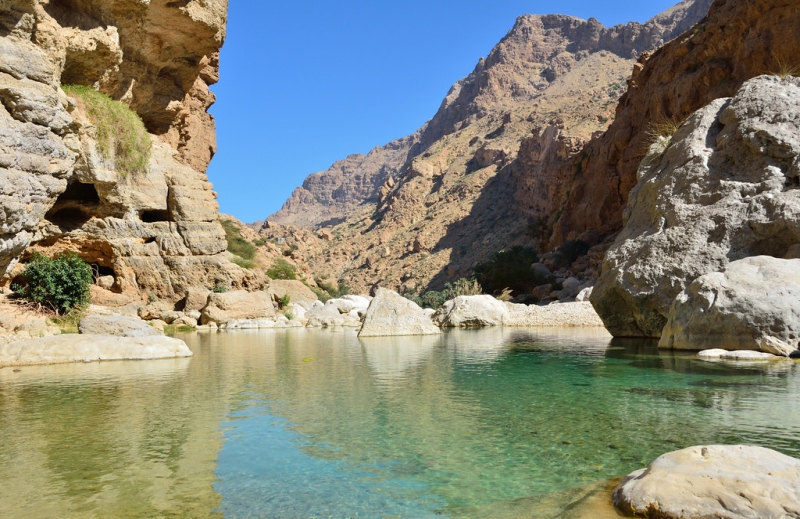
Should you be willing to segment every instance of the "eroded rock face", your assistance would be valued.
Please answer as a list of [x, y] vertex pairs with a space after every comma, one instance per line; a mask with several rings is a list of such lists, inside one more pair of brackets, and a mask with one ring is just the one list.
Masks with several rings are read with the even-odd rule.
[[[264, 277], [241, 269], [225, 259], [226, 241], [218, 220], [216, 197], [204, 172], [215, 150], [214, 121], [207, 111], [214, 99], [207, 87], [218, 79], [218, 51], [224, 40], [227, 0], [191, 0], [186, 2], [102, 0], [6, 0], [0, 3], [0, 154], [0, 202], [4, 210], [0, 223], [0, 270], [9, 280], [19, 259], [37, 251], [50, 255], [72, 250], [92, 264], [100, 277], [114, 276], [111, 291], [178, 301], [190, 287], [262, 288]], [[97, 134], [80, 99], [67, 97], [60, 87], [63, 83], [93, 87], [128, 105], [142, 117], [154, 143], [148, 171], [130, 175], [120, 174], [113, 159], [102, 158], [96, 143]]]
[[704, 275], [694, 281], [675, 299], [659, 344], [659, 348], [697, 351], [716, 348], [727, 350], [759, 350], [773, 354], [787, 356], [798, 349], [800, 338], [800, 259], [787, 260], [764, 256], [756, 256], [732, 262], [726, 266], [724, 271]]
[[723, 446], [712, 445], [693, 447], [661, 456], [648, 467], [628, 475], [613, 493], [614, 504], [621, 511], [654, 518], [673, 519], [783, 519], [789, 517], [800, 517], [800, 461], [772, 450], [754, 446]]
[[138, 337], [159, 336], [164, 334], [148, 324], [143, 320], [131, 317], [116, 315], [104, 315], [94, 314], [86, 317], [79, 322], [79, 330], [81, 334], [100, 335], [107, 335], [125, 337]]
[[271, 296], [268, 292], [262, 292], [233, 291], [224, 293], [213, 293], [209, 296], [207, 305], [202, 311], [200, 322], [204, 325], [211, 323], [219, 325], [235, 320], [268, 319], [274, 321], [276, 316]]
[[606, 256], [601, 276], [590, 298], [610, 332], [616, 336], [639, 336], [660, 337], [674, 299], [696, 278], [709, 273], [721, 271], [729, 262], [756, 255], [783, 257], [800, 241], [800, 138], [796, 130], [800, 120], [800, 78], [761, 76], [745, 83], [732, 99], [718, 99], [692, 115], [668, 142], [656, 143], [639, 170], [639, 182], [631, 193], [625, 227]]
[[706, 18], [653, 53], [645, 53], [639, 59], [628, 82], [628, 88], [616, 109], [616, 117], [606, 132], [591, 141], [580, 155], [563, 165], [558, 176], [570, 180], [555, 205], [564, 209], [555, 226], [550, 245], [555, 246], [591, 229], [607, 235], [621, 229], [629, 195], [637, 182], [637, 170], [648, 149], [653, 129], [668, 122], [680, 122], [715, 99], [731, 97], [746, 80], [770, 72], [778, 72], [794, 64], [800, 49], [800, 29], [795, 3], [781, 0], [752, 0], [747, 2], [714, 0]]

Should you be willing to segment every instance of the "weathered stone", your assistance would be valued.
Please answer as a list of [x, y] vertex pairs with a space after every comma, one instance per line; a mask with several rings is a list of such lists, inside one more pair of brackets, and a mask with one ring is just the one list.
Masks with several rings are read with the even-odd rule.
[[108, 335], [126, 337], [139, 337], [158, 336], [163, 334], [141, 319], [124, 316], [114, 315], [89, 315], [80, 321], [78, 328], [81, 334], [102, 335]]
[[342, 326], [345, 324], [345, 316], [342, 316], [337, 308], [333, 305], [313, 306], [304, 316], [307, 320], [307, 325], [310, 327], [319, 327]]
[[223, 293], [212, 293], [209, 297], [208, 305], [203, 309], [201, 317], [201, 324], [206, 325], [213, 322], [219, 325], [235, 319], [257, 319], [266, 318], [274, 320], [276, 315], [269, 292], [232, 291]]
[[664, 455], [658, 458], [648, 467], [630, 474], [613, 493], [614, 504], [621, 511], [638, 515], [668, 519], [782, 519], [800, 516], [800, 461], [772, 450], [754, 446], [728, 446], [711, 445], [693, 447]]
[[660, 337], [673, 301], [692, 281], [703, 275], [722, 270], [728, 262], [756, 255], [784, 256], [800, 239], [800, 141], [796, 129], [800, 122], [800, 78], [763, 76], [747, 81], [732, 99], [718, 99], [688, 118], [672, 138], [666, 151], [654, 146], [640, 168], [638, 183], [631, 193], [625, 227], [606, 256], [601, 276], [590, 298], [610, 332], [617, 336], [641, 336]]
[[197, 312], [201, 311], [207, 305], [209, 296], [212, 292], [206, 288], [200, 287], [189, 287], [186, 292], [183, 309], [186, 314], [197, 311]]
[[0, 345], [0, 366], [17, 366], [117, 360], [142, 360], [184, 357], [188, 357], [193, 354], [182, 340], [161, 336], [139, 337], [124, 337], [104, 335], [91, 335], [65, 334]]
[[502, 325], [510, 321], [510, 313], [506, 304], [489, 295], [476, 295], [472, 296], [459, 296], [452, 300], [445, 302], [433, 317], [434, 322], [443, 327], [460, 327], [473, 328]]
[[442, 331], [437, 327], [418, 305], [395, 292], [384, 288], [379, 288], [370, 304], [363, 322], [363, 326], [358, 337], [398, 336], [411, 335], [425, 335], [438, 334]]
[[786, 260], [765, 256], [755, 256], [729, 263], [723, 272], [712, 273], [697, 278], [675, 299], [659, 344], [660, 349], [703, 350], [714, 348], [729, 350], [760, 350], [772, 354], [788, 356], [797, 349], [800, 342], [800, 259]]

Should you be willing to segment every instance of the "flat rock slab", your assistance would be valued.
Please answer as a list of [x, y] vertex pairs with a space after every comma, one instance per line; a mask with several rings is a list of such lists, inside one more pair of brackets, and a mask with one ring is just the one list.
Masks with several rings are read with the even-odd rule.
[[778, 360], [783, 358], [769, 353], [747, 350], [733, 351], [729, 351], [722, 349], [712, 349], [702, 351], [697, 354], [698, 357], [704, 359], [740, 360], [762, 361], [769, 360]]
[[614, 504], [620, 511], [654, 519], [777, 519], [800, 518], [800, 461], [772, 450], [753, 446], [723, 446], [711, 445], [693, 447], [664, 455], [658, 458], [648, 467], [630, 474], [613, 493]]
[[107, 335], [91, 335], [65, 334], [60, 335], [15, 342], [0, 346], [0, 366], [18, 366], [120, 360], [144, 360], [183, 357], [192, 356], [192, 352], [184, 342], [178, 339], [162, 336], [140, 337], [123, 337]]
[[160, 336], [164, 334], [141, 319], [131, 317], [116, 315], [89, 315], [80, 321], [78, 328], [81, 334], [109, 335], [127, 337], [139, 337]]

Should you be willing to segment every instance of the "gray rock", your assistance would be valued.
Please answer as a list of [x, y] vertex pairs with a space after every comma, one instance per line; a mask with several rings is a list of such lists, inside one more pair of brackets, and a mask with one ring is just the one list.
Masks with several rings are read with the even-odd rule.
[[693, 447], [661, 456], [648, 467], [628, 475], [613, 493], [614, 504], [619, 510], [637, 515], [670, 519], [783, 519], [800, 516], [800, 460], [782, 454], [765, 448], [752, 446], [710, 446]]
[[751, 350], [787, 356], [797, 349], [800, 341], [800, 259], [785, 260], [766, 256], [755, 256], [729, 263], [723, 272], [717, 272], [701, 276], [693, 282], [675, 299], [659, 344], [659, 348], [697, 351], [715, 348], [727, 350]]
[[591, 300], [610, 332], [617, 336], [641, 336], [660, 337], [674, 299], [695, 279], [706, 274], [720, 271], [731, 261], [758, 255], [782, 257], [800, 240], [800, 142], [800, 78], [761, 76], [746, 82], [733, 98], [717, 100], [690, 116], [672, 138], [666, 150], [655, 145], [640, 166], [637, 184], [630, 194], [624, 228], [608, 252]]
[[310, 310], [306, 312], [304, 317], [308, 320], [307, 326], [312, 327], [319, 327], [342, 326], [345, 324], [345, 316], [341, 315], [335, 305], [323, 305], [321, 306], [313, 306]]
[[165, 336], [135, 337], [124, 337], [105, 335], [91, 335], [65, 334], [0, 345], [0, 366], [17, 366], [117, 360], [144, 360], [183, 357], [190, 357], [192, 353], [183, 341]]
[[593, 287], [588, 287], [583, 289], [582, 289], [575, 298], [575, 302], [580, 302], [589, 301], [590, 298], [593, 291]]
[[359, 337], [399, 336], [410, 335], [430, 335], [442, 333], [439, 329], [418, 305], [395, 292], [384, 288], [378, 288], [374, 297], [367, 311]]
[[89, 315], [80, 321], [78, 328], [81, 334], [102, 335], [106, 335], [126, 337], [140, 337], [159, 336], [164, 334], [143, 320], [131, 317], [116, 315]]
[[442, 327], [448, 327], [477, 328], [502, 325], [510, 320], [510, 312], [506, 304], [489, 295], [475, 295], [473, 296], [459, 296], [452, 300], [445, 302], [441, 308], [434, 314], [433, 321]]

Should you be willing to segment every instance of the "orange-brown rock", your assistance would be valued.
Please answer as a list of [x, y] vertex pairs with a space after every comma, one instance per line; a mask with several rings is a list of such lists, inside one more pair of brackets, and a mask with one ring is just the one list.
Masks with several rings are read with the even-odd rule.
[[746, 80], [765, 73], [789, 72], [800, 65], [800, 18], [797, 2], [782, 0], [716, 0], [711, 7], [707, 17], [690, 30], [651, 54], [644, 54], [634, 67], [627, 91], [617, 107], [615, 120], [604, 134], [590, 142], [582, 155], [562, 166], [559, 177], [575, 179], [559, 201], [564, 212], [556, 223], [551, 242], [552, 247], [591, 229], [604, 233], [614, 232], [622, 228], [622, 216], [631, 190], [636, 183], [636, 171], [654, 138], [653, 133], [660, 133], [670, 126], [683, 121], [692, 113], [716, 99], [732, 96]]

